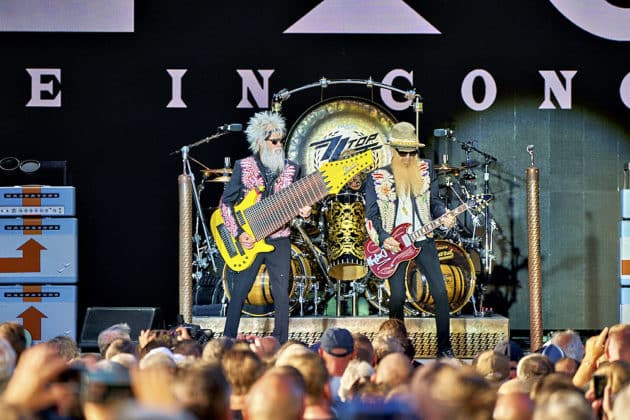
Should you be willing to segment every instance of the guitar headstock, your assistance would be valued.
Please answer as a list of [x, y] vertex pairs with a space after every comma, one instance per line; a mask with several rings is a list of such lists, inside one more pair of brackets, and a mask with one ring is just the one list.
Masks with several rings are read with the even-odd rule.
[[472, 195], [468, 197], [467, 203], [469, 209], [476, 210], [480, 210], [486, 207], [493, 198], [493, 194], [475, 194], [477, 195]]
[[324, 163], [319, 169], [326, 184], [327, 189], [330, 194], [336, 194], [356, 175], [362, 171], [371, 168], [375, 165], [375, 160], [372, 151], [368, 150], [361, 153], [342, 160], [329, 162]]

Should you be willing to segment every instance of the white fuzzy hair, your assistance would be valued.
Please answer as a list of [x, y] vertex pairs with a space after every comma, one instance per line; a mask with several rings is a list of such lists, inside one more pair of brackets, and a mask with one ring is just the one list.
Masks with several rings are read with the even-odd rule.
[[259, 141], [264, 140], [268, 136], [270, 131], [280, 130], [283, 137], [286, 132], [286, 124], [284, 118], [278, 113], [270, 111], [264, 111], [254, 114], [249, 120], [248, 125], [245, 131], [249, 145], [249, 149], [254, 153], [259, 153], [260, 145]]

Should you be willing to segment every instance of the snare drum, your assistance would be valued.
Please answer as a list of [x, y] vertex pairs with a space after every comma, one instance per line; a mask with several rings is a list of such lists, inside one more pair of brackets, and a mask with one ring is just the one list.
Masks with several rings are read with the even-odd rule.
[[342, 192], [325, 201], [324, 209], [326, 231], [327, 257], [329, 265], [328, 273], [330, 277], [339, 280], [356, 280], [365, 277], [368, 271], [365, 256], [364, 245], [367, 239], [367, 233], [365, 225], [365, 202], [361, 193], [355, 192]]
[[[269, 274], [265, 264], [261, 264], [254, 283], [247, 297], [243, 308], [242, 313], [252, 316], [269, 316], [274, 313], [273, 302], [274, 302], [270, 284]], [[291, 269], [289, 277], [289, 286], [290, 310], [295, 306], [300, 297], [304, 298], [310, 287], [311, 275], [311, 269], [310, 264], [307, 258], [296, 245], [291, 244], [291, 260], [290, 265]], [[227, 265], [223, 269], [223, 285], [226, 297], [230, 300], [233, 286], [227, 279], [226, 273]], [[230, 276], [234, 281], [238, 281], [237, 276]]]

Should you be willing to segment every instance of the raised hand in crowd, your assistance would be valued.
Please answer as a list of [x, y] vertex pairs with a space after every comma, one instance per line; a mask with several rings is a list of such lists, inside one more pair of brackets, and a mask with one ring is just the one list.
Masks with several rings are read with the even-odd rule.
[[578, 369], [573, 378], [573, 383], [578, 387], [583, 388], [591, 378], [593, 373], [597, 368], [597, 363], [599, 359], [605, 352], [605, 345], [609, 328], [605, 327], [598, 336], [591, 337], [586, 341], [585, 348], [585, 355]]
[[57, 405], [58, 399], [63, 393], [51, 385], [60, 374], [68, 368], [66, 361], [58, 355], [56, 349], [45, 344], [39, 344], [25, 350], [22, 354], [13, 374], [8, 383], [2, 398], [4, 402], [23, 411], [34, 412], [52, 406]]

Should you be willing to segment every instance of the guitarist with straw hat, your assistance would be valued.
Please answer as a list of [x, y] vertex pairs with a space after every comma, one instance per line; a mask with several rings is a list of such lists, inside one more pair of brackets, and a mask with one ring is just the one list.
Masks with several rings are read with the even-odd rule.
[[[436, 218], [446, 213], [446, 207], [438, 196], [438, 180], [431, 160], [421, 159], [418, 155], [419, 149], [426, 146], [419, 142], [413, 125], [407, 122], [399, 122], [392, 127], [387, 143], [392, 150], [392, 160], [390, 165], [374, 170], [368, 176], [365, 187], [367, 229], [371, 239], [382, 248], [395, 253], [401, 251], [401, 244], [391, 234], [395, 227], [403, 223], [410, 223], [409, 232], [414, 231]], [[434, 240], [429, 234], [414, 244], [422, 249], [415, 259], [417, 266], [426, 277], [435, 303], [436, 327], [438, 340], [437, 357], [454, 357], [450, 340], [450, 325], [448, 296]], [[404, 320], [404, 304], [406, 296], [405, 279], [405, 264], [400, 264], [389, 280], [390, 291], [389, 310], [389, 317]], [[456, 222], [455, 215], [445, 215], [443, 225], [447, 228], [452, 228]]]
[[[246, 249], [253, 249], [256, 239], [242, 229], [236, 221], [233, 212], [234, 205], [240, 202], [252, 189], [263, 190], [258, 199], [259, 201], [289, 186], [300, 178], [300, 168], [296, 163], [286, 159], [284, 150], [285, 120], [278, 114], [267, 110], [254, 114], [249, 120], [246, 135], [252, 155], [235, 162], [233, 174], [222, 195], [219, 206], [225, 224], [231, 235]], [[261, 264], [265, 264], [268, 271], [274, 306], [274, 329], [272, 334], [282, 343], [288, 340], [289, 308], [290, 240], [290, 227], [285, 225], [265, 239], [275, 247], [273, 251], [258, 254], [252, 265], [244, 270], [237, 272], [227, 269], [228, 284], [234, 285], [228, 305], [224, 336], [231, 337], [237, 336], [242, 308], [251, 288], [254, 284]], [[299, 215], [304, 218], [310, 217], [311, 207], [299, 208]]]

